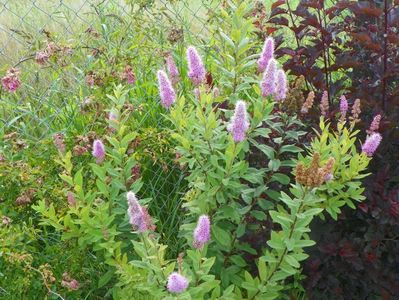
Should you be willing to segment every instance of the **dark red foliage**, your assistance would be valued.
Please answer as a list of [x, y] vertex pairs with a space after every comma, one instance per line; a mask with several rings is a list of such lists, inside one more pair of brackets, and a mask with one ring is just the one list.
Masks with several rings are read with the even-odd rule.
[[[327, 6], [323, 0], [301, 0], [297, 8], [291, 7], [290, 1], [274, 1], [270, 17], [266, 20], [264, 15], [261, 23], [268, 22], [267, 28], [271, 28], [277, 43], [276, 57], [286, 57], [284, 68], [291, 75], [304, 75], [308, 90], [315, 90], [317, 95], [316, 106], [323, 90], [329, 91], [330, 114], [337, 109], [339, 96], [345, 94], [352, 104], [357, 97], [361, 100], [362, 114], [362, 121], [359, 125], [363, 141], [366, 130], [375, 114], [381, 113], [383, 117], [380, 128], [383, 140], [369, 168], [371, 174], [364, 182], [366, 200], [354, 210], [348, 208], [344, 209], [338, 221], [331, 220], [319, 221], [313, 226], [312, 236], [318, 245], [309, 251], [310, 257], [305, 267], [306, 279], [305, 283], [310, 299], [399, 299], [399, 127], [399, 0], [359, 1], [328, 1], [334, 5]], [[282, 27], [290, 29], [295, 36], [295, 44], [289, 43], [284, 47], [282, 41], [285, 37], [278, 35]], [[307, 115], [311, 124], [317, 124], [319, 113]]]
[[310, 258], [305, 265], [305, 273], [307, 277], [305, 283], [310, 299], [398, 299], [399, 295], [399, 210], [399, 178], [393, 178], [389, 175], [394, 171], [387, 166], [365, 181], [368, 188], [366, 192], [367, 200], [357, 210], [345, 209], [337, 222], [332, 220], [323, 221], [319, 220], [312, 227], [313, 238], [317, 241], [317, 245], [309, 251]]
[[[339, 95], [344, 94], [353, 99], [360, 98], [366, 107], [372, 108], [376, 111], [383, 110], [388, 113], [399, 105], [399, 6], [398, 1], [387, 0], [381, 1], [335, 1], [334, 5], [327, 6], [324, 1], [314, 0], [301, 0], [299, 5], [295, 9], [291, 7], [290, 1], [275, 1], [272, 8], [267, 28], [273, 28], [273, 32], [282, 27], [287, 27], [292, 31], [295, 37], [295, 45], [289, 44], [285, 47], [279, 47], [276, 52], [277, 56], [287, 56], [284, 68], [294, 75], [303, 75], [306, 79], [309, 88], [318, 91], [328, 90], [330, 97], [330, 106]], [[277, 41], [281, 41], [284, 37], [277, 37]], [[263, 17], [259, 22], [265, 21]]]

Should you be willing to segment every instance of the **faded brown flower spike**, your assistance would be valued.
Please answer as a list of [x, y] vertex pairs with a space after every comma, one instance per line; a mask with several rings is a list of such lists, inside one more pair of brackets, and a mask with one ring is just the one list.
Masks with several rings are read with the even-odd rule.
[[313, 156], [310, 166], [306, 167], [303, 163], [298, 163], [296, 167], [296, 181], [303, 185], [311, 188], [321, 186], [325, 182], [331, 180], [333, 175], [332, 175], [334, 163], [335, 162], [334, 158], [330, 157], [327, 162], [323, 167], [320, 167], [320, 154], [316, 152]]

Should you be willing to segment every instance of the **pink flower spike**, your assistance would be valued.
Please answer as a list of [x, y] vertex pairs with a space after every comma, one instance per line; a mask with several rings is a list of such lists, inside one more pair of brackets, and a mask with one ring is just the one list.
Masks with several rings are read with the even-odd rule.
[[168, 291], [172, 293], [180, 293], [184, 292], [187, 288], [189, 284], [189, 283], [188, 279], [176, 272], [174, 272], [170, 274], [168, 278], [167, 287]]
[[240, 142], [244, 140], [246, 136], [246, 132], [249, 128], [250, 123], [249, 125], [248, 118], [246, 108], [246, 104], [244, 101], [240, 100], [241, 101], [237, 101], [234, 114], [228, 126], [227, 125], [227, 130], [231, 133], [235, 142]]
[[101, 140], [98, 139], [93, 142], [93, 147], [92, 154], [97, 160], [95, 161], [99, 164], [103, 162], [105, 158], [105, 149], [104, 145]]
[[262, 95], [264, 97], [271, 96], [275, 95], [276, 91], [276, 80], [277, 64], [276, 60], [272, 58], [269, 62], [267, 66], [266, 71], [264, 72], [262, 81], [260, 87], [261, 85]]
[[275, 97], [276, 101], [283, 101], [286, 97], [288, 89], [287, 86], [287, 81], [285, 72], [283, 70], [279, 70], [277, 73], [276, 88], [276, 92]]
[[366, 154], [367, 156], [372, 157], [375, 152], [377, 149], [382, 139], [382, 138], [381, 134], [377, 133], [373, 133], [367, 138], [365, 142], [362, 146], [362, 152]]
[[194, 85], [197, 86], [204, 82], [205, 81], [206, 71], [203, 63], [201, 58], [196, 49], [192, 46], [189, 46], [187, 50], [187, 58], [189, 70], [188, 75]]
[[159, 70], [157, 74], [158, 78], [159, 91], [161, 100], [161, 104], [164, 108], [169, 109], [176, 99], [176, 94], [170, 81], [165, 72], [161, 70]]
[[197, 226], [196, 227], [193, 233], [194, 240], [193, 243], [194, 248], [199, 249], [203, 247], [210, 239], [210, 220], [208, 216], [206, 215], [201, 215], [198, 220]]
[[273, 58], [274, 54], [274, 49], [275, 47], [274, 40], [272, 37], [268, 37], [265, 41], [260, 57], [257, 62], [258, 66], [258, 70], [261, 74], [262, 73], [265, 71], [270, 60], [271, 59]]
[[340, 99], [340, 110], [342, 114], [346, 114], [346, 113], [348, 109], [348, 102], [345, 96], [343, 94]]
[[153, 224], [152, 219], [148, 213], [147, 209], [139, 204], [135, 194], [131, 191], [127, 193], [127, 198], [128, 206], [127, 213], [129, 218], [129, 222], [136, 231], [140, 232], [144, 232], [150, 230], [155, 230], [155, 226]]
[[379, 127], [381, 119], [381, 115], [379, 114], [374, 117], [369, 129], [367, 130], [367, 134], [371, 134], [378, 131], [379, 129]]
[[340, 111], [342, 116], [346, 116], [346, 114], [348, 110], [348, 102], [345, 96], [343, 94], [340, 98]]
[[170, 55], [168, 55], [166, 59], [167, 69], [168, 72], [172, 83], [175, 84], [179, 81], [179, 72], [174, 60], [172, 56]]

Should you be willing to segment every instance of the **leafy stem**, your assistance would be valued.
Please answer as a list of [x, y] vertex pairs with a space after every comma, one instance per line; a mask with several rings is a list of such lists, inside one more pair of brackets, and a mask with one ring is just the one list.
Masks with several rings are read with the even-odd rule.
[[[292, 224], [291, 225], [288, 237], [288, 241], [289, 240], [291, 239], [297, 224], [298, 218], [298, 214], [301, 213], [305, 206], [305, 204], [304, 200], [308, 192], [308, 188], [306, 186], [303, 192], [302, 197], [298, 200], [301, 202], [295, 214], [295, 216]], [[260, 284], [268, 286], [267, 285], [273, 276], [278, 270], [285, 257], [288, 253], [288, 251], [289, 251], [287, 246], [286, 245], [283, 251], [279, 257], [277, 263], [270, 274], [269, 275], [269, 276]], [[250, 299], [255, 299], [258, 294], [262, 291], [258, 290]]]

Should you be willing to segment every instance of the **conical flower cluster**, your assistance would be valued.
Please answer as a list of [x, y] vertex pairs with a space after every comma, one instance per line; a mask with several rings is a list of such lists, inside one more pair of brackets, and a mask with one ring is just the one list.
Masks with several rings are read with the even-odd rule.
[[128, 209], [127, 211], [129, 219], [129, 223], [132, 225], [133, 229], [139, 232], [144, 232], [150, 230], [155, 230], [152, 219], [148, 213], [147, 209], [139, 204], [135, 194], [132, 192], [128, 192], [127, 195]]
[[370, 157], [373, 156], [373, 155], [377, 149], [382, 139], [382, 138], [381, 134], [377, 133], [373, 133], [367, 138], [365, 142], [362, 146], [362, 152], [366, 154], [366, 155]]
[[201, 58], [196, 49], [192, 46], [189, 46], [187, 50], [187, 58], [189, 70], [188, 75], [194, 85], [197, 86], [205, 82], [206, 72], [204, 65]]
[[274, 58], [270, 59], [267, 66], [262, 78], [261, 85], [262, 96], [264, 97], [271, 96], [275, 95], [277, 89], [276, 88], [276, 80], [277, 64], [276, 60]]
[[187, 278], [186, 278], [182, 275], [176, 272], [174, 272], [169, 275], [167, 283], [167, 288], [169, 292], [174, 293], [180, 293], [184, 292], [187, 288], [189, 284], [189, 282]]
[[193, 234], [194, 239], [193, 246], [198, 249], [202, 248], [210, 239], [210, 220], [208, 216], [206, 215], [201, 215], [198, 220], [198, 222]]
[[233, 116], [228, 126], [227, 125], [227, 130], [231, 133], [235, 142], [240, 142], [244, 140], [246, 136], [246, 131], [248, 130], [249, 126], [249, 125], [246, 108], [246, 103], [241, 100], [236, 103], [235, 111]]
[[105, 158], [105, 147], [101, 140], [98, 139], [93, 142], [92, 153], [92, 155], [96, 158], [96, 162], [99, 164], [103, 162]]
[[175, 62], [172, 56], [173, 55], [168, 55], [166, 59], [167, 70], [169, 75], [171, 79], [172, 84], [176, 84], [179, 80], [179, 72]]
[[258, 66], [258, 71], [261, 73], [263, 73], [266, 69], [271, 58], [272, 59], [274, 55], [275, 44], [274, 46], [274, 40], [272, 37], [268, 37], [265, 41], [260, 57], [257, 62]]
[[167, 75], [164, 71], [160, 70], [157, 72], [158, 80], [159, 92], [161, 100], [161, 105], [165, 108], [167, 109], [171, 107], [171, 105], [175, 102], [176, 98], [176, 94], [170, 81]]

